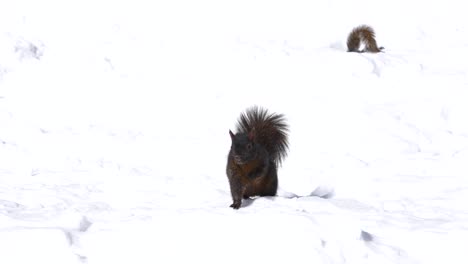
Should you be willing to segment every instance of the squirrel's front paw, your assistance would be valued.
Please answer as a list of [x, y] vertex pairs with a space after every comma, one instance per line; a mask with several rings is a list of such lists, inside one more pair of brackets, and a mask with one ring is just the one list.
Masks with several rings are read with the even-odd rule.
[[241, 205], [241, 202], [239, 201], [235, 201], [234, 203], [229, 206], [232, 207], [234, 209], [239, 209]]

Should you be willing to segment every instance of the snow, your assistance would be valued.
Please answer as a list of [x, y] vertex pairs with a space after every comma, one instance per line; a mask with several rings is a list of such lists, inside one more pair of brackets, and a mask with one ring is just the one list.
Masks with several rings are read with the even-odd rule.
[[[198, 1], [40, 1], [25, 0], [8, 3], [0, 10], [0, 263], [28, 263], [210, 263], [425, 263], [466, 263], [468, 235], [468, 125], [466, 121], [468, 77], [468, 25], [462, 1], [391, 1], [300, 0]], [[228, 135], [240, 113], [253, 104], [285, 115], [290, 126], [290, 152], [279, 171], [279, 196], [244, 200], [241, 208], [233, 211], [225, 169], [230, 140]], [[345, 52], [348, 31], [362, 23], [375, 27], [378, 45], [386, 47], [383, 54], [361, 54]]]

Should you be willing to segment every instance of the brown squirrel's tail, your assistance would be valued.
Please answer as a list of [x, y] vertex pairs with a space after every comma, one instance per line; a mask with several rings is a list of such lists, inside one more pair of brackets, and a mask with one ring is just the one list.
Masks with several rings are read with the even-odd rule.
[[236, 128], [239, 133], [245, 133], [256, 142], [265, 148], [273, 161], [279, 166], [286, 157], [289, 146], [288, 141], [288, 127], [282, 114], [268, 113], [267, 110], [257, 106], [253, 106], [240, 115]]
[[[375, 37], [375, 33], [373, 29], [369, 26], [365, 25], [361, 25], [354, 28], [349, 35], [347, 40], [348, 52], [369, 52], [376, 53], [381, 52], [384, 48], [377, 45]], [[361, 43], [365, 44], [364, 45], [364, 50], [360, 50]]]

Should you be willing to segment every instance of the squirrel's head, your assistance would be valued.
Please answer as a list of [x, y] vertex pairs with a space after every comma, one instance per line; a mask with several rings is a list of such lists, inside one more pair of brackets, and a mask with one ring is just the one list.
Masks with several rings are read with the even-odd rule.
[[236, 163], [239, 164], [244, 164], [256, 158], [258, 149], [256, 145], [254, 136], [254, 132], [252, 130], [249, 134], [241, 133], [233, 134], [229, 129], [229, 133], [232, 141], [231, 148], [231, 152]]

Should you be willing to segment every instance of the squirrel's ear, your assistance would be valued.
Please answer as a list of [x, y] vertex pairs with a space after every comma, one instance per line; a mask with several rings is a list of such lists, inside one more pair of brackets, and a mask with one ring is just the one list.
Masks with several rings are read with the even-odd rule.
[[229, 133], [232, 140], [234, 140], [235, 136], [232, 132], [233, 131], [229, 130]]
[[249, 140], [253, 141], [255, 137], [255, 129], [252, 129], [248, 134], [248, 136]]

